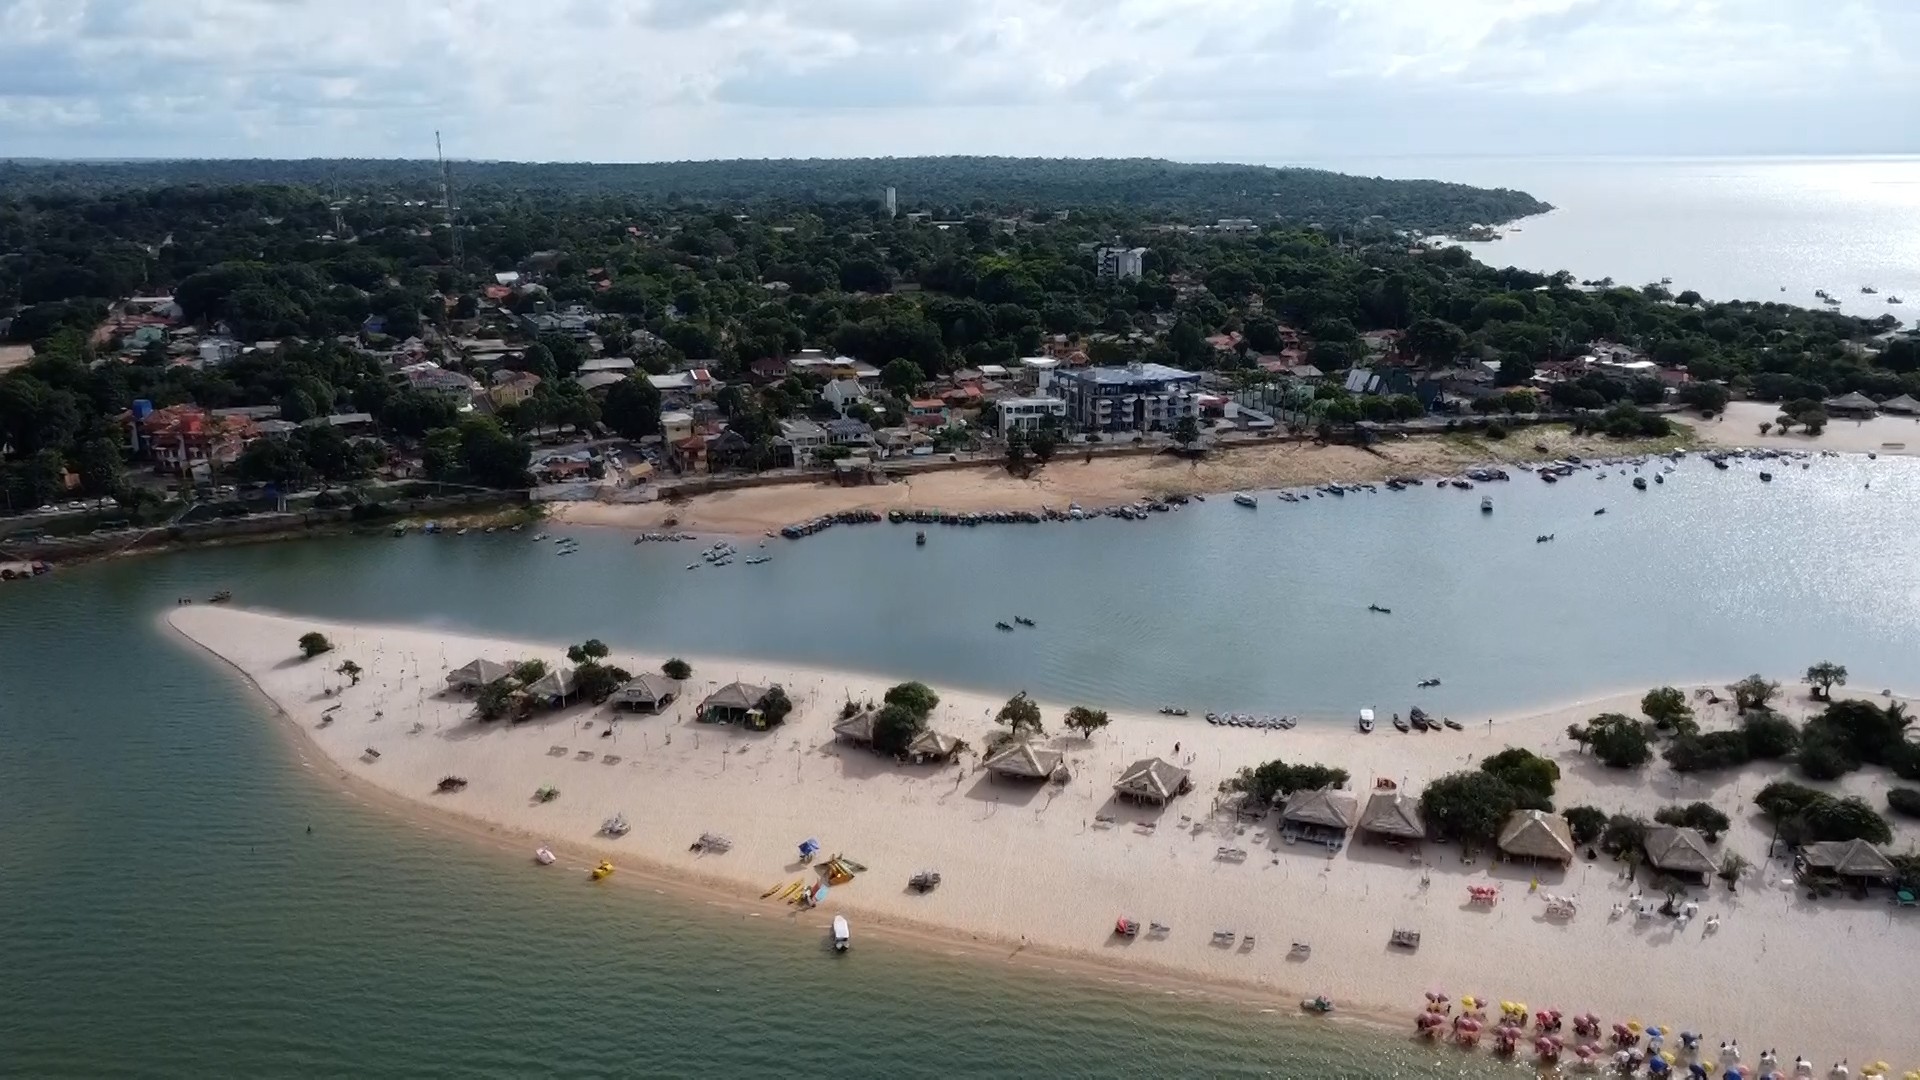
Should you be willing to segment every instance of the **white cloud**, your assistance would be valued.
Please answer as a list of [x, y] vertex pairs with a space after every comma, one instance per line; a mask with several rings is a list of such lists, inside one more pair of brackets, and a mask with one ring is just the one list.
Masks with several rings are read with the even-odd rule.
[[1407, 153], [1920, 151], [1920, 71], [1909, 43], [1920, 39], [1920, 5], [1908, 0], [212, 0], [0, 0], [0, 147], [14, 155], [425, 155], [438, 128], [461, 156], [591, 160], [957, 152], [1145, 154], [1251, 160]]

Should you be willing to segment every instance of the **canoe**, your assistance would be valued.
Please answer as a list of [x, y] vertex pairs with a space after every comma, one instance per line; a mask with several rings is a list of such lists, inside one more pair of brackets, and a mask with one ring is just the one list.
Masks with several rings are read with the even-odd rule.
[[769, 898], [787, 886], [787, 883], [782, 882], [778, 882], [760, 895], [762, 899]]

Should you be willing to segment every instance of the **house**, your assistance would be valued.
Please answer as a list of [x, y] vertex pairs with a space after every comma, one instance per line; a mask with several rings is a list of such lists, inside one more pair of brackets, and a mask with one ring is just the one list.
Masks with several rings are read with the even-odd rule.
[[981, 379], [1004, 382], [1010, 378], [1010, 372], [1006, 367], [996, 364], [981, 364], [978, 370]]
[[630, 376], [616, 371], [603, 371], [575, 375], [574, 382], [589, 393], [605, 391], [612, 386], [627, 380]]
[[301, 422], [300, 426], [309, 428], [325, 426], [341, 429], [361, 429], [373, 427], [375, 420], [372, 415], [364, 412], [337, 413], [313, 417]]
[[244, 416], [220, 416], [195, 406], [182, 404], [142, 413], [132, 412], [122, 415], [122, 421], [128, 428], [131, 446], [136, 453], [144, 451], [151, 455], [156, 471], [181, 475], [209, 465], [230, 464], [237, 460], [245, 446], [260, 436], [254, 421]]
[[421, 361], [401, 367], [396, 374], [417, 390], [442, 394], [455, 400], [459, 405], [470, 406], [473, 398], [480, 390], [479, 384], [467, 375], [447, 370], [432, 361]]
[[1188, 771], [1157, 757], [1137, 761], [1126, 769], [1113, 786], [1117, 796], [1163, 806], [1174, 797], [1190, 791], [1192, 787]]
[[714, 380], [708, 368], [696, 368], [664, 375], [647, 375], [650, 383], [663, 394], [691, 394], [704, 396], [717, 390], [721, 384]]
[[1837, 876], [1872, 881], [1891, 881], [1898, 876], [1897, 869], [1879, 848], [1864, 840], [1857, 839], [1848, 841], [1831, 841], [1811, 843], [1801, 849], [1799, 859], [1808, 867], [1833, 873]]
[[644, 673], [622, 685], [609, 699], [615, 708], [623, 706], [633, 709], [657, 713], [672, 703], [679, 691], [679, 684], [674, 680], [652, 673]]
[[1883, 401], [1879, 405], [1879, 410], [1891, 414], [1910, 415], [1920, 414], [1920, 402], [1908, 395], [1903, 394]]
[[496, 286], [510, 288], [520, 283], [520, 274], [515, 271], [505, 271], [494, 274]]
[[748, 364], [748, 371], [754, 377], [768, 382], [784, 379], [789, 372], [788, 362], [784, 357], [759, 357]]
[[533, 373], [503, 369], [494, 372], [492, 376], [493, 385], [488, 391], [490, 399], [497, 406], [516, 405], [532, 395], [541, 383], [540, 377]]
[[669, 444], [680, 442], [692, 436], [693, 432], [693, 418], [690, 413], [678, 410], [670, 410], [660, 413], [661, 436]]
[[1873, 400], [1856, 391], [1847, 394], [1829, 398], [1823, 402], [1823, 407], [1830, 416], [1836, 416], [1856, 418], [1870, 418], [1875, 415], [1879, 407]]
[[228, 337], [210, 336], [200, 340], [197, 346], [199, 363], [203, 366], [218, 366], [236, 359], [240, 356], [242, 347], [238, 341]]
[[1199, 374], [1157, 364], [1134, 364], [1123, 367], [1094, 367], [1055, 371], [1051, 380], [1057, 396], [1066, 403], [1068, 420], [1081, 428], [1096, 431], [1140, 431], [1170, 429], [1183, 417], [1195, 415], [1192, 389], [1200, 382]]
[[999, 432], [1004, 438], [1010, 431], [1017, 430], [1028, 433], [1038, 430], [1050, 421], [1058, 423], [1067, 416], [1067, 402], [1058, 398], [1044, 397], [1013, 397], [1001, 399], [996, 403], [998, 418]]
[[1206, 338], [1206, 342], [1217, 352], [1230, 352], [1239, 347], [1243, 340], [1242, 334], [1236, 331], [1213, 335]]
[[576, 374], [588, 374], [604, 372], [631, 373], [637, 365], [630, 357], [597, 357], [588, 359], [579, 365]]
[[833, 726], [835, 738], [857, 745], [871, 747], [874, 737], [875, 724], [879, 712], [871, 707], [860, 710], [853, 715], [837, 721]]
[[812, 464], [815, 453], [830, 444], [827, 430], [815, 422], [802, 418], [779, 421], [781, 438], [791, 449], [794, 465], [800, 467]]
[[574, 454], [554, 454], [530, 464], [529, 470], [539, 483], [550, 484], [567, 483], [591, 478], [592, 462], [585, 452]]
[[736, 681], [719, 688], [702, 701], [698, 710], [700, 721], [716, 723], [751, 722], [753, 715], [758, 712], [760, 702], [768, 695], [772, 688], [759, 686]]
[[867, 396], [866, 388], [856, 379], [843, 378], [830, 381], [822, 390], [819, 396], [843, 416], [854, 403], [866, 400]]
[[1031, 379], [1037, 394], [1044, 395], [1048, 394], [1055, 373], [1061, 364], [1059, 359], [1049, 356], [1022, 357], [1019, 361], [1019, 368], [1025, 378]]
[[910, 425], [918, 427], [941, 427], [947, 424], [949, 417], [948, 409], [944, 400], [937, 398], [910, 400], [907, 416]]
[[872, 428], [864, 422], [844, 417], [840, 417], [829, 421], [824, 425], [830, 444], [837, 446], [870, 446], [874, 444], [874, 433]]
[[669, 443], [670, 450], [669, 461], [678, 471], [697, 471], [707, 457], [707, 440], [699, 435], [693, 435], [681, 440]]
[[1720, 864], [1711, 851], [1704, 835], [1696, 829], [1686, 827], [1656, 826], [1647, 832], [1643, 845], [1648, 863], [1661, 871], [1704, 885]]
[[1497, 842], [1501, 851], [1512, 857], [1551, 861], [1569, 865], [1575, 859], [1575, 849], [1568, 824], [1562, 815], [1538, 810], [1519, 810], [1510, 815], [1499, 832]]
[[1062, 752], [1036, 746], [1028, 740], [1016, 740], [985, 759], [981, 764], [995, 779], [1047, 780], [1061, 767], [1064, 757]]
[[526, 691], [530, 696], [554, 707], [561, 705], [578, 692], [578, 682], [575, 669], [567, 667], [556, 667], [527, 686]]

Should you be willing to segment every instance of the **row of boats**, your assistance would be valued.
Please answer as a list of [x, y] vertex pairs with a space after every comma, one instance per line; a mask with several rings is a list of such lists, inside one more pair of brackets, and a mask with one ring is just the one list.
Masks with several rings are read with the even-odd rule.
[[[1210, 725], [1273, 730], [1290, 730], [1298, 724], [1299, 718], [1295, 716], [1262, 716], [1234, 713], [1225, 714], [1210, 712], [1204, 717]], [[1174, 715], [1184, 715], [1183, 711]]]

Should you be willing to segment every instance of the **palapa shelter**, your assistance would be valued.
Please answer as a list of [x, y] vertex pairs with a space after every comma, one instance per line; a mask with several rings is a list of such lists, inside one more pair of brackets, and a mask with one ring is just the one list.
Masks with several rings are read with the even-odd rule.
[[1856, 391], [1826, 399], [1823, 403], [1824, 410], [1831, 415], [1869, 417], [1874, 415], [1880, 407], [1872, 399]]
[[574, 668], [559, 667], [549, 672], [528, 685], [525, 689], [530, 696], [551, 703], [565, 701], [577, 692], [577, 678]]
[[840, 720], [832, 726], [836, 738], [863, 746], [872, 745], [878, 713], [875, 709], [863, 709], [853, 715]]
[[623, 684], [610, 698], [615, 707], [624, 706], [656, 713], [672, 703], [678, 694], [679, 686], [677, 682], [662, 675], [650, 673], [644, 673]]
[[1829, 871], [1839, 876], [1865, 880], [1890, 881], [1898, 876], [1895, 866], [1875, 845], [1863, 840], [1857, 839], [1843, 842], [1833, 841], [1811, 843], [1802, 848], [1801, 857], [1810, 868]]
[[1418, 798], [1399, 790], [1380, 790], [1371, 795], [1359, 818], [1358, 829], [1363, 832], [1398, 840], [1422, 841], [1427, 833]]
[[1673, 875], [1692, 879], [1701, 884], [1717, 871], [1719, 865], [1702, 833], [1690, 827], [1656, 826], [1648, 831], [1644, 845], [1648, 863], [1657, 869]]
[[910, 759], [919, 762], [931, 760], [945, 761], [951, 759], [959, 750], [963, 741], [956, 737], [927, 729], [920, 732], [907, 747], [907, 753]]
[[1188, 771], [1162, 759], [1155, 757], [1138, 761], [1129, 766], [1114, 785], [1115, 792], [1123, 797], [1164, 805], [1174, 797], [1185, 793], [1191, 789]]
[[476, 690], [509, 677], [512, 673], [512, 666], [483, 659], [477, 659], [448, 673], [446, 681], [452, 688]]
[[760, 701], [769, 693], [769, 688], [735, 681], [719, 688], [702, 701], [699, 710], [700, 719], [709, 722], [727, 723], [748, 721], [758, 708]]
[[1064, 755], [1059, 751], [1036, 746], [1025, 740], [1018, 740], [986, 758], [982, 765], [995, 777], [1028, 780], [1044, 780], [1050, 777], [1060, 768]]
[[1907, 415], [1920, 414], [1920, 402], [1908, 395], [1902, 394], [1880, 403], [1879, 408], [1883, 412]]
[[1537, 810], [1520, 810], [1511, 815], [1502, 827], [1497, 839], [1498, 847], [1508, 855], [1570, 864], [1575, 859], [1575, 848], [1567, 822], [1561, 815]]
[[1358, 801], [1353, 794], [1333, 788], [1297, 791], [1287, 797], [1281, 812], [1282, 825], [1286, 832], [1312, 840], [1330, 842], [1342, 841], [1357, 817]]

